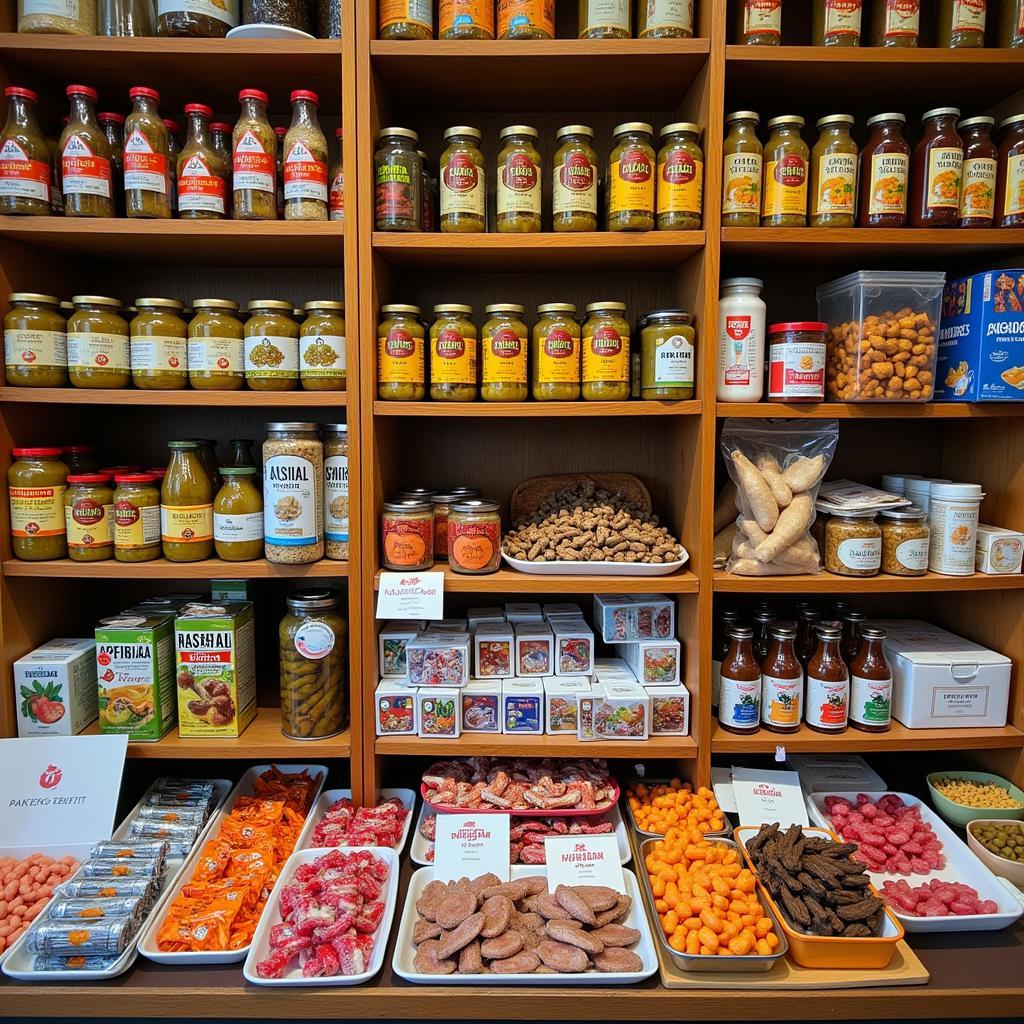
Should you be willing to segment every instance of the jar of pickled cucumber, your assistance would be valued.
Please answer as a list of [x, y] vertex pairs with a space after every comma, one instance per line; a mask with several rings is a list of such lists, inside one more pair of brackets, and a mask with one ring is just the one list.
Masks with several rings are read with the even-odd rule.
[[766, 126], [770, 134], [764, 149], [764, 188], [762, 198], [761, 227], [803, 227], [807, 225], [808, 165], [811, 151], [800, 135], [805, 122], [803, 117], [796, 115], [784, 115], [770, 120]]
[[264, 391], [289, 391], [297, 389], [299, 380], [299, 328], [294, 319], [292, 303], [281, 300], [253, 300], [248, 305], [249, 316], [244, 325], [244, 375], [250, 389]]
[[501, 130], [500, 135], [502, 146], [497, 158], [496, 185], [497, 231], [501, 233], [531, 233], [541, 231], [541, 199], [542, 195], [541, 156], [537, 148], [538, 130], [526, 125], [511, 125]]
[[422, 161], [417, 151], [418, 135], [414, 130], [398, 127], [385, 127], [378, 132], [377, 149], [374, 156], [375, 179], [374, 200], [374, 226], [377, 231], [394, 231], [417, 232], [423, 230]]
[[67, 344], [69, 377], [72, 385], [81, 388], [125, 388], [131, 383], [129, 328], [128, 322], [120, 313], [120, 300], [102, 296], [79, 295], [72, 298], [74, 311], [67, 322]]
[[697, 124], [689, 122], [677, 122], [663, 126], [660, 132], [661, 144], [657, 159], [656, 223], [657, 229], [696, 230], [702, 227], [703, 152], [699, 143], [700, 130]]
[[208, 472], [200, 459], [198, 441], [169, 441], [170, 461], [161, 488], [161, 537], [164, 557], [173, 562], [192, 562], [209, 558], [213, 553], [213, 486]]
[[582, 396], [584, 400], [598, 401], [625, 400], [629, 398], [630, 386], [630, 326], [626, 316], [626, 304], [621, 302], [597, 302], [586, 305], [587, 318], [582, 330]]
[[573, 303], [547, 303], [537, 307], [538, 320], [533, 329], [531, 347], [531, 390], [533, 399], [540, 401], [570, 401], [579, 399], [581, 392], [581, 329], [575, 318], [577, 310]]
[[419, 319], [421, 312], [420, 307], [406, 304], [389, 304], [381, 307], [381, 319], [378, 327], [377, 366], [378, 398], [387, 401], [422, 401], [426, 395], [425, 370], [425, 331]]
[[96, 457], [94, 447], [90, 445], [71, 445], [61, 447], [61, 459], [68, 467], [69, 474], [84, 474], [100, 472], [99, 461]]
[[66, 323], [59, 311], [59, 299], [49, 295], [26, 292], [17, 292], [9, 295], [8, 300], [12, 307], [4, 319], [4, 340], [6, 377], [8, 385], [30, 387], [59, 387], [68, 384]]
[[54, 447], [29, 447], [11, 449], [14, 460], [7, 472], [12, 552], [19, 560], [38, 561], [59, 559], [67, 556], [67, 545], [64, 501], [68, 468], [61, 458], [61, 449]]
[[610, 153], [606, 181], [607, 230], [615, 231], [647, 231], [655, 227], [655, 153], [652, 142], [653, 127], [646, 122], [625, 122], [613, 128], [613, 147]]
[[485, 309], [486, 321], [483, 328], [482, 351], [481, 398], [485, 401], [525, 401], [528, 396], [528, 355], [529, 333], [523, 320], [524, 308], [521, 304], [489, 304]]
[[640, 321], [641, 347], [641, 382], [640, 398], [647, 400], [680, 400], [693, 398], [695, 389], [695, 332], [692, 326], [692, 317], [687, 311], [679, 309], [667, 309], [649, 313]]
[[477, 233], [486, 231], [486, 201], [485, 162], [480, 146], [482, 134], [478, 129], [468, 126], [452, 126], [444, 132], [446, 147], [440, 158], [439, 200], [440, 208], [440, 232], [445, 233]]
[[161, 557], [161, 501], [156, 476], [148, 472], [119, 474], [114, 477], [115, 489], [113, 496], [114, 556], [117, 561], [134, 563], [149, 561]]
[[130, 359], [133, 384], [138, 388], [152, 390], [174, 390], [186, 388], [188, 382], [187, 342], [188, 326], [182, 315], [184, 308], [183, 303], [177, 300], [162, 298], [138, 298], [135, 304], [138, 311], [130, 325]]
[[90, 562], [110, 559], [113, 555], [114, 546], [113, 527], [113, 491], [110, 477], [103, 474], [69, 474], [66, 479], [67, 487], [64, 497], [65, 524], [69, 559], [77, 561]]
[[552, 186], [552, 228], [556, 232], [595, 231], [598, 223], [598, 177], [597, 154], [593, 147], [594, 130], [587, 125], [566, 125], [556, 132], [557, 149], [553, 161]]
[[344, 301], [324, 300], [315, 300], [306, 303], [304, 307], [305, 318], [301, 323], [299, 366], [301, 387], [306, 390], [317, 391], [345, 391], [347, 369], [344, 306]]
[[187, 356], [189, 381], [192, 387], [198, 390], [240, 390], [244, 384], [244, 358], [243, 327], [238, 315], [239, 304], [233, 300], [219, 299], [195, 299], [193, 303], [194, 315], [188, 326]]
[[247, 561], [262, 557], [264, 549], [264, 523], [262, 494], [255, 485], [256, 467], [225, 466], [218, 468], [223, 482], [213, 501], [213, 529], [214, 547], [218, 557], [227, 561]]
[[434, 305], [435, 320], [430, 329], [430, 397], [436, 401], [467, 402], [477, 399], [478, 334], [472, 319], [473, 311], [471, 306], [459, 304]]

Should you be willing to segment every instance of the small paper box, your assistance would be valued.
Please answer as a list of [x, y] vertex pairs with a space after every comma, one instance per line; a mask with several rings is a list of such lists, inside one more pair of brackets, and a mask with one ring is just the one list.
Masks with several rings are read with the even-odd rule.
[[632, 684], [620, 683], [602, 683], [603, 692], [596, 690], [590, 696], [580, 695], [578, 699], [580, 720], [577, 735], [580, 740], [644, 740], [648, 738], [651, 709], [651, 697], [635, 680]]
[[593, 674], [601, 684], [615, 682], [630, 684], [639, 682], [634, 673], [623, 659], [617, 658], [596, 658]]
[[461, 733], [461, 689], [446, 687], [437, 687], [432, 689], [416, 691], [416, 696], [418, 715], [418, 733], [420, 737], [443, 738], [458, 738]]
[[553, 631], [554, 639], [554, 675], [588, 675], [593, 672], [594, 660], [594, 634], [585, 623], [581, 619], [565, 621], [558, 620], [549, 624]]
[[685, 686], [680, 683], [673, 686], [659, 686], [648, 690], [651, 708], [650, 715], [650, 735], [688, 735], [689, 727], [690, 695]]
[[92, 639], [58, 638], [46, 643], [14, 662], [13, 673], [18, 736], [75, 735], [98, 717], [96, 642]]
[[675, 606], [673, 601], [663, 595], [651, 594], [597, 594], [594, 599], [594, 625], [605, 643], [632, 642], [648, 639], [671, 639], [675, 636], [674, 626]]
[[385, 623], [378, 636], [378, 666], [380, 676], [386, 678], [405, 678], [408, 674], [405, 651], [407, 643], [418, 635], [422, 627], [420, 622], [409, 620], [393, 620]]
[[485, 622], [478, 627], [474, 633], [474, 674], [476, 678], [499, 678], [512, 677], [514, 673], [514, 628], [505, 622]]
[[550, 621], [552, 617], [567, 617], [582, 618], [583, 614], [581, 608], [577, 604], [569, 602], [563, 602], [561, 603], [547, 603], [542, 606], [542, 612], [545, 619]]
[[502, 716], [502, 679], [495, 679], [486, 681], [472, 680], [461, 692], [461, 700], [462, 716], [461, 727], [463, 732], [488, 733], [500, 733]]
[[1019, 532], [986, 525], [979, 524], [977, 528], [976, 547], [976, 571], [988, 574], [1020, 574], [1024, 552], [1024, 534]]
[[515, 655], [514, 676], [519, 677], [542, 677], [546, 675], [554, 674], [554, 637], [549, 626], [541, 622], [526, 622], [515, 625]]
[[544, 734], [544, 688], [541, 680], [523, 679], [509, 679], [504, 681], [502, 689], [502, 732], [508, 734]]
[[578, 695], [591, 695], [591, 682], [588, 676], [549, 676], [544, 678], [545, 712], [546, 732], [550, 735], [567, 733], [575, 735], [578, 730]]
[[468, 630], [473, 633], [479, 626], [485, 623], [502, 623], [506, 622], [503, 608], [497, 607], [479, 607], [477, 608], [470, 608], [467, 614]]
[[418, 718], [417, 691], [404, 687], [401, 681], [390, 679], [382, 679], [375, 692], [375, 709], [376, 731], [377, 736], [394, 735], [416, 735], [418, 731]]
[[447, 618], [428, 622], [426, 628], [426, 632], [435, 633], [468, 632], [468, 622], [466, 618]]
[[676, 639], [667, 641], [639, 641], [635, 643], [615, 645], [616, 652], [628, 666], [638, 681], [645, 686], [670, 685], [680, 682], [681, 645]]
[[539, 603], [526, 602], [528, 603], [509, 603], [505, 605], [505, 618], [510, 623], [515, 624], [531, 622], [539, 623], [544, 621], [543, 613]]
[[469, 633], [432, 633], [426, 632], [406, 644], [408, 671], [407, 681], [409, 685], [431, 687], [443, 686], [462, 687], [469, 681], [470, 643]]

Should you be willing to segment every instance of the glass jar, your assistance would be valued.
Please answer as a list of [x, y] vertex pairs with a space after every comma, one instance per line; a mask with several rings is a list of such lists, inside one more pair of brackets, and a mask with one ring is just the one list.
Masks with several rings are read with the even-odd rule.
[[495, 33], [495, 5], [493, 0], [439, 0], [438, 9], [439, 39], [476, 39], [493, 40]]
[[421, 188], [422, 205], [421, 230], [425, 232], [437, 232], [437, 211], [439, 199], [439, 183], [437, 177], [430, 168], [428, 155], [422, 150], [417, 150], [417, 154], [420, 158], [422, 171]]
[[807, 225], [807, 205], [809, 148], [800, 135], [805, 123], [803, 117], [795, 115], [785, 115], [771, 119], [765, 126], [770, 134], [764, 149], [764, 191], [762, 199], [761, 227], [802, 227]]
[[83, 388], [125, 388], [131, 383], [129, 331], [129, 324], [120, 314], [120, 300], [102, 296], [79, 295], [72, 298], [74, 311], [67, 322], [67, 350], [69, 379], [73, 386]]
[[906, 118], [902, 113], [890, 112], [870, 117], [866, 123], [870, 133], [860, 158], [859, 227], [904, 227], [907, 221], [910, 162], [910, 147], [903, 134]]
[[6, 380], [8, 385], [26, 387], [60, 387], [68, 384], [68, 370], [66, 322], [59, 312], [59, 298], [49, 295], [26, 292], [14, 292], [7, 297], [11, 307], [4, 319], [4, 340]]
[[860, 47], [863, 9], [862, 0], [815, 0], [812, 33], [812, 41], [813, 45], [852, 47]]
[[329, 589], [299, 591], [287, 596], [287, 613], [281, 621], [279, 629], [280, 679], [283, 735], [293, 739], [312, 740], [322, 739], [341, 733], [347, 721], [347, 655], [348, 631], [346, 619], [342, 613], [338, 591]]
[[478, 147], [483, 134], [478, 129], [467, 126], [452, 126], [444, 132], [446, 146], [440, 160], [439, 202], [440, 206], [440, 232], [445, 233], [477, 233], [486, 231], [486, 190], [483, 152]]
[[542, 193], [541, 156], [536, 145], [539, 134], [536, 129], [525, 125], [513, 125], [501, 129], [500, 136], [502, 145], [497, 157], [496, 180], [497, 231], [501, 233], [531, 233], [541, 231], [541, 197]]
[[443, 304], [434, 306], [435, 319], [430, 329], [430, 397], [435, 401], [468, 402], [477, 399], [478, 334], [472, 319], [473, 311], [471, 306], [459, 304]]
[[882, 533], [874, 511], [837, 513], [830, 516], [825, 531], [824, 565], [827, 571], [844, 576], [867, 577], [878, 575], [881, 567], [882, 549]]
[[255, 485], [256, 467], [223, 466], [219, 470], [223, 482], [214, 499], [213, 506], [213, 530], [214, 546], [218, 557], [226, 561], [248, 561], [262, 557], [264, 549], [263, 527], [264, 521], [262, 495]]
[[257, 468], [257, 464], [252, 450], [255, 443], [252, 439], [233, 439], [229, 441], [230, 454], [226, 465], [236, 467], [248, 467]]
[[598, 175], [597, 154], [593, 147], [594, 130], [585, 125], [567, 125], [556, 131], [556, 150], [553, 161], [552, 176], [552, 227], [555, 232], [595, 231], [598, 225]]
[[157, 559], [162, 555], [161, 532], [161, 500], [156, 475], [147, 473], [121, 473], [114, 476], [113, 511], [114, 559], [120, 562], [138, 563]]
[[224, 38], [229, 30], [239, 25], [239, 0], [223, 0], [200, 4], [192, 0], [159, 0], [156, 36], [165, 37]]
[[661, 146], [657, 156], [656, 223], [657, 229], [696, 230], [702, 226], [703, 152], [699, 143], [700, 129], [696, 123], [677, 122], [663, 126], [660, 132]]
[[97, 34], [97, 6], [95, 2], [78, 4], [53, 4], [36, 0], [17, 0], [17, 33], [46, 33], [85, 36], [93, 36]]
[[11, 448], [14, 459], [7, 472], [12, 552], [18, 560], [33, 561], [53, 560], [67, 557], [67, 541], [64, 505], [68, 467], [61, 459], [61, 449], [53, 447]]
[[275, 133], [269, 122], [267, 110], [270, 97], [259, 89], [242, 89], [239, 94], [241, 111], [232, 133], [232, 215], [234, 219], [249, 220], [274, 220], [278, 218], [276, 157], [278, 147]]
[[985, 46], [985, 38], [987, 5], [986, 0], [940, 0], [938, 19], [938, 46], [949, 48], [980, 48]]
[[179, 123], [175, 119], [161, 118], [168, 133], [168, 163], [169, 197], [171, 215], [176, 216], [178, 211], [177, 168], [181, 150], [178, 140], [181, 131]]
[[169, 441], [170, 461], [161, 488], [161, 537], [164, 557], [173, 562], [193, 562], [209, 558], [213, 553], [213, 485], [199, 454], [199, 444], [195, 441]]
[[331, 166], [329, 174], [330, 185], [329, 200], [329, 220], [343, 222], [345, 205], [344, 192], [343, 128], [337, 128], [335, 134], [338, 146], [336, 159]]
[[999, 46], [1006, 48], [1019, 48], [1024, 46], [1024, 0], [1003, 0], [1002, 9], [1002, 17], [1000, 23]]
[[422, 401], [426, 394], [425, 331], [420, 321], [421, 307], [402, 304], [389, 304], [381, 307], [381, 319], [378, 327], [377, 368], [378, 398], [385, 401]]
[[737, 0], [736, 23], [737, 43], [743, 45], [768, 46], [778, 46], [781, 42], [782, 16], [782, 0]]
[[638, 4], [637, 19], [637, 38], [692, 38], [694, 30], [694, 7], [693, 0], [644, 0]]
[[226, 199], [225, 197], [226, 213], [230, 217], [233, 213], [233, 145], [232, 141], [233, 129], [231, 125], [223, 122], [211, 122], [210, 127], [210, 135], [214, 150], [220, 158], [225, 175]]
[[[216, 442], [210, 439], [198, 438], [190, 438], [197, 446], [199, 460], [205, 470], [211, 485], [211, 493], [215, 495], [221, 484], [219, 472], [220, 463], [216, 453]], [[154, 470], [146, 470], [151, 472]]]
[[433, 8], [432, 0], [381, 0], [379, 15], [379, 38], [383, 40], [428, 40], [434, 38]]
[[928, 570], [930, 532], [926, 513], [916, 506], [906, 506], [899, 508], [882, 511], [882, 571], [890, 575], [907, 576], [924, 576]]
[[228, 210], [227, 198], [229, 190], [230, 165], [214, 146], [210, 126], [212, 108], [203, 104], [193, 103], [185, 106], [187, 121], [187, 138], [177, 161], [177, 209], [181, 219], [223, 219]]
[[124, 178], [126, 215], [130, 218], [167, 219], [171, 217], [168, 131], [159, 115], [159, 92], [146, 87], [133, 87], [128, 91], [134, 107], [126, 119], [124, 131]]
[[826, 340], [828, 324], [818, 321], [774, 323], [769, 329], [768, 394], [769, 401], [792, 403], [824, 401], [827, 346]]
[[263, 445], [264, 532], [266, 557], [269, 562], [284, 564], [305, 564], [319, 560], [324, 556], [323, 513], [324, 455], [317, 423], [292, 421], [266, 423], [267, 438]]
[[861, 630], [862, 643], [856, 656], [850, 664], [850, 701], [849, 722], [853, 728], [866, 732], [887, 732], [891, 727], [892, 683], [892, 673], [884, 653], [884, 642], [887, 637], [887, 630], [874, 626], [864, 626]]
[[501, 520], [498, 503], [489, 499], [477, 498], [457, 501], [452, 505], [447, 524], [448, 557], [451, 570], [459, 574], [482, 575], [497, 572], [501, 561]]
[[499, 39], [553, 39], [555, 26], [555, 0], [496, 0], [497, 10], [497, 26]]
[[857, 189], [858, 146], [849, 133], [855, 120], [851, 115], [837, 114], [820, 118], [815, 125], [820, 133], [811, 153], [810, 182], [810, 227], [853, 227], [855, 223], [855, 206]]
[[398, 127], [388, 127], [380, 130], [374, 159], [375, 175], [374, 207], [375, 213], [375, 230], [382, 231], [418, 232], [422, 230], [422, 162], [417, 151], [418, 134], [413, 130]]
[[631, 0], [579, 0], [578, 9], [578, 39], [631, 39]]
[[309, 90], [294, 90], [289, 97], [293, 110], [291, 123], [283, 139], [282, 173], [283, 215], [285, 220], [328, 221], [328, 145], [317, 116], [318, 94]]
[[577, 401], [581, 394], [581, 329], [576, 319], [577, 307], [572, 303], [548, 303], [537, 307], [538, 319], [533, 329], [531, 348], [531, 391], [534, 401]]
[[435, 562], [448, 560], [449, 553], [448, 544], [448, 519], [454, 503], [480, 497], [480, 490], [463, 487], [435, 493], [401, 493], [395, 497], [397, 501], [409, 498], [428, 501], [432, 504], [434, 530], [433, 553]]
[[286, 127], [278, 125], [273, 128], [275, 139], [275, 187], [276, 215], [279, 220], [284, 218], [283, 167], [284, 142], [287, 131]]
[[103, 474], [69, 474], [66, 479], [67, 487], [64, 497], [65, 522], [69, 559], [76, 561], [90, 562], [110, 559], [113, 555], [113, 493], [110, 477]]
[[622, 401], [629, 398], [630, 344], [630, 327], [625, 315], [627, 304], [620, 302], [594, 302], [586, 306], [587, 319], [582, 329], [582, 398], [589, 401]]
[[130, 322], [130, 359], [133, 384], [142, 390], [178, 390], [188, 386], [187, 342], [188, 326], [182, 315], [185, 306], [178, 300], [162, 298], [138, 298], [135, 305], [138, 311]]
[[253, 300], [248, 305], [249, 316], [244, 325], [244, 376], [249, 389], [263, 391], [289, 391], [297, 389], [299, 378], [299, 327], [293, 319], [293, 303], [281, 300]]
[[95, 455], [95, 448], [91, 445], [73, 445], [61, 447], [61, 459], [68, 467], [69, 474], [90, 474], [99, 472], [99, 462]]
[[402, 572], [427, 570], [434, 564], [433, 548], [434, 528], [433, 507], [431, 501], [413, 498], [384, 501], [381, 523], [382, 553], [382, 564], [385, 569]]
[[312, 35], [313, 31], [312, 18], [312, 5], [302, 0], [243, 0], [241, 25], [274, 25]]
[[195, 299], [192, 304], [195, 314], [189, 324], [187, 354], [189, 381], [193, 388], [199, 390], [240, 390], [244, 385], [244, 357], [243, 328], [238, 316], [239, 304], [231, 300], [219, 299]]
[[349, 496], [349, 443], [348, 426], [344, 423], [324, 424], [324, 517], [325, 553], [327, 558], [347, 561], [349, 557], [350, 527]]
[[722, 225], [728, 227], [758, 227], [760, 223], [763, 148], [755, 130], [760, 118], [756, 112], [740, 110], [725, 117], [727, 135], [724, 141], [722, 209]]
[[960, 115], [959, 108], [943, 107], [926, 111], [922, 117], [923, 133], [913, 153], [912, 190], [909, 206], [911, 227], [956, 227], [959, 221], [959, 201], [962, 178], [963, 142], [956, 128]]
[[957, 126], [963, 140], [964, 154], [962, 173], [962, 185], [959, 203], [960, 226], [966, 228], [978, 228], [991, 227], [994, 220], [997, 171], [998, 165], [998, 149], [990, 137], [995, 123], [994, 117], [980, 116], [961, 121]]
[[303, 389], [313, 391], [345, 391], [347, 382], [344, 301], [315, 300], [305, 303], [305, 317], [299, 331], [300, 343], [299, 364], [301, 385]]
[[848, 666], [861, 648], [861, 629], [866, 620], [866, 616], [861, 612], [852, 609], [848, 609], [841, 612], [842, 636], [840, 643], [840, 653]]
[[489, 304], [485, 309], [486, 322], [483, 326], [481, 372], [481, 398], [485, 401], [500, 401], [519, 402], [528, 399], [528, 358], [529, 332], [523, 320], [524, 308], [521, 304]]
[[653, 229], [655, 222], [655, 153], [652, 142], [653, 127], [646, 122], [625, 122], [613, 128], [613, 147], [610, 153], [606, 178], [606, 226], [609, 231], [644, 231]]
[[94, 107], [97, 97], [96, 90], [84, 85], [69, 85], [66, 90], [70, 103], [70, 118], [62, 132], [59, 144], [64, 215], [71, 217], [113, 217], [115, 210], [111, 180], [111, 153], [104, 130], [97, 120]]
[[53, 212], [51, 195], [53, 175], [53, 168], [49, 146], [38, 123], [36, 111], [37, 94], [31, 90], [8, 85], [3, 92], [8, 101], [6, 121], [0, 134], [0, 151], [5, 156], [0, 165], [0, 214], [48, 216]]
[[[124, 164], [124, 142], [123, 131], [126, 119], [124, 115], [116, 112], [101, 112], [96, 116], [104, 132], [110, 150], [112, 179], [111, 184], [114, 200], [115, 216], [124, 216], [125, 212], [124, 180], [123, 176]], [[60, 170], [59, 152], [56, 164], [56, 171], [58, 175]], [[59, 189], [59, 175], [57, 179]]]
[[679, 400], [692, 399], [695, 394], [695, 334], [690, 313], [680, 308], [649, 312], [638, 324], [641, 335], [641, 398], [645, 400]]
[[875, 0], [871, 45], [877, 47], [916, 48], [919, 42], [920, 28], [920, 0]]
[[999, 162], [996, 195], [997, 204], [995, 222], [998, 227], [1024, 227], [1024, 114], [1016, 114], [1002, 121], [1000, 127], [1002, 134], [999, 150]]

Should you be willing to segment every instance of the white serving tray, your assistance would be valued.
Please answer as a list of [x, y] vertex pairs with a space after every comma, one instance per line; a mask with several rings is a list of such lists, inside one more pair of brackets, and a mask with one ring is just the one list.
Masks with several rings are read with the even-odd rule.
[[[416, 864], [423, 866], [432, 866], [433, 862], [426, 857], [433, 843], [421, 834], [420, 828], [427, 815], [438, 813], [422, 802], [418, 815], [410, 849], [410, 858]], [[626, 865], [631, 859], [628, 837], [619, 807], [617, 803], [599, 815], [603, 817], [607, 817], [613, 826], [613, 833], [616, 837], [621, 864]], [[518, 867], [535, 865], [514, 865]], [[535, 867], [543, 868], [543, 864]], [[385, 789], [382, 793], [387, 794]]]
[[[157, 934], [167, 914], [168, 905], [181, 888], [177, 884], [166, 888], [139, 937], [138, 947], [141, 954], [152, 961], [169, 965], [238, 963], [246, 959], [250, 946], [235, 950], [176, 952], [162, 952], [157, 945]], [[207, 834], [206, 839], [217, 836], [222, 823], [229, 815], [240, 797], [253, 795], [254, 779], [275, 765], [263, 764], [248, 768], [221, 808]], [[297, 774], [306, 768], [313, 776], [320, 775], [314, 807], [327, 775], [327, 767], [311, 764], [276, 765], [283, 774]], [[198, 842], [180, 872], [179, 881], [183, 884], [191, 878], [204, 845]], [[295, 849], [301, 849], [308, 833], [313, 828], [313, 814], [309, 813], [296, 841]]]
[[638, 576], [658, 577], [671, 574], [681, 569], [687, 564], [689, 557], [685, 548], [680, 547], [680, 560], [658, 564], [643, 563], [575, 561], [537, 562], [512, 558], [502, 551], [502, 557], [509, 566], [518, 571], [526, 574], [537, 575]]
[[[658, 973], [658, 959], [637, 879], [630, 870], [623, 868], [623, 876], [632, 905], [623, 925], [640, 930], [641, 936], [633, 950], [643, 961], [642, 969], [636, 972], [601, 973], [593, 970], [582, 974], [518, 974], [428, 975], [418, 973], [414, 967], [415, 947], [412, 942], [413, 929], [418, 916], [415, 905], [426, 884], [433, 879], [433, 867], [426, 867], [415, 871], [410, 880], [392, 962], [393, 972], [408, 981], [428, 985], [474, 986], [481, 985], [489, 987], [518, 986], [604, 986], [636, 983]], [[545, 866], [515, 865], [511, 868], [511, 879], [547, 874]]]
[[266, 23], [253, 23], [235, 27], [228, 31], [225, 38], [234, 39], [278, 39], [299, 40], [314, 39], [316, 37], [304, 31], [287, 26], [277, 25]]
[[[1024, 895], [1007, 881], [996, 876], [927, 804], [910, 794], [886, 790], [909, 804], [919, 806], [922, 820], [930, 825], [941, 843], [945, 862], [944, 867], [925, 874], [902, 875], [868, 870], [872, 883], [880, 890], [884, 882], [905, 879], [913, 888], [935, 879], [966, 884], [974, 888], [981, 900], [992, 900], [998, 905], [998, 912], [993, 914], [935, 917], [917, 917], [903, 913], [896, 907], [888, 907], [908, 932], [939, 932], [999, 930], [1008, 927], [1024, 914]], [[843, 798], [856, 805], [857, 791], [828, 792], [813, 793], [806, 800], [811, 821], [831, 830], [831, 822], [825, 810], [825, 799], [831, 796]], [[884, 793], [869, 794], [876, 803]]]
[[[404, 851], [410, 833], [415, 811], [416, 796], [414, 791], [410, 789], [383, 788], [379, 792], [379, 800], [398, 798], [407, 811], [403, 826], [403, 830], [398, 844], [394, 849], [397, 855]], [[333, 789], [322, 791], [311, 811], [310, 816], [313, 820], [313, 827], [306, 836], [302, 848], [313, 842], [313, 831], [330, 806], [343, 798], [351, 799], [352, 789]]]
[[319, 848], [303, 849], [292, 854], [284, 865], [258, 924], [243, 967], [243, 975], [248, 981], [258, 985], [284, 987], [311, 986], [353, 986], [369, 980], [379, 972], [383, 964], [397, 902], [399, 873], [399, 859], [397, 851], [384, 847], [348, 847], [345, 852], [368, 851], [389, 865], [389, 876], [384, 890], [385, 910], [375, 933], [372, 955], [367, 970], [357, 975], [304, 978], [296, 957], [288, 972], [279, 979], [266, 979], [259, 976], [256, 965], [271, 953], [269, 938], [271, 928], [283, 921], [280, 911], [280, 891], [291, 879], [298, 867], [331, 852], [333, 848]]
[[[3, 971], [12, 978], [36, 982], [101, 980], [116, 977], [126, 971], [137, 959], [139, 939], [149, 917], [153, 916], [162, 902], [164, 895], [176, 886], [188, 858], [168, 857], [165, 871], [158, 896], [135, 936], [117, 960], [107, 968], [99, 970], [36, 971], [33, 965], [36, 956], [28, 951], [26, 941], [31, 928], [27, 930], [7, 952], [13, 955], [4, 962]], [[206, 823], [198, 835], [192, 851], [201, 848], [211, 827], [231, 789], [229, 780], [215, 779], [215, 800]], [[145, 803], [153, 787], [151, 786], [112, 834], [111, 839], [127, 839], [131, 821]], [[53, 899], [59, 898], [63, 887], [77, 876], [77, 871], [57, 887]], [[79, 858], [84, 863], [95, 844], [89, 844], [85, 855]], [[47, 918], [46, 908], [36, 919], [37, 924]]]

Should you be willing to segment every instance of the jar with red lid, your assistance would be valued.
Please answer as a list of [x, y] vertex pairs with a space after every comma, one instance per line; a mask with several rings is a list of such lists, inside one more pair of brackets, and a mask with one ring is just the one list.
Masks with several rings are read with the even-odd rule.
[[454, 503], [448, 516], [447, 527], [448, 559], [452, 571], [462, 574], [481, 575], [497, 572], [500, 563], [501, 521], [498, 502], [483, 498], [473, 498]]
[[382, 540], [382, 564], [385, 569], [401, 572], [426, 570], [433, 566], [434, 520], [433, 508], [430, 501], [412, 498], [384, 502], [381, 524]]
[[112, 559], [114, 550], [113, 521], [113, 493], [111, 477], [100, 473], [71, 473], [66, 477], [67, 489], [64, 496], [65, 523], [67, 536], [68, 556], [71, 560], [87, 562]]
[[824, 400], [827, 323], [814, 321], [776, 323], [769, 328], [769, 354], [768, 397], [771, 402], [820, 402]]
[[11, 541], [12, 551], [16, 558], [27, 561], [40, 561], [64, 558], [67, 554], [67, 546], [64, 505], [68, 468], [62, 460], [60, 447], [25, 447], [11, 449], [15, 460], [7, 470]]

